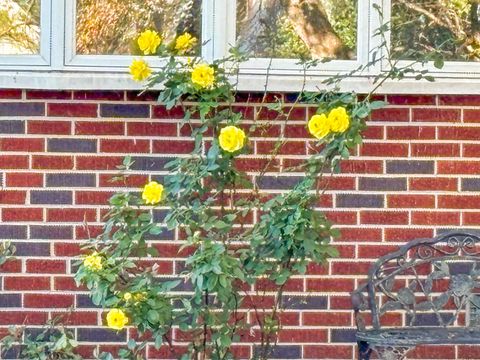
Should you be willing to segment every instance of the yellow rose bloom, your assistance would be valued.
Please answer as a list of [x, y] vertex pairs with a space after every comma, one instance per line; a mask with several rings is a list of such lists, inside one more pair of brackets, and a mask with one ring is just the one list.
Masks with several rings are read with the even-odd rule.
[[116, 330], [122, 330], [128, 323], [128, 318], [124, 312], [125, 311], [123, 311], [119, 309], [113, 309], [108, 312], [106, 319], [107, 317], [107, 323], [109, 328]]
[[129, 68], [131, 76], [132, 75], [133, 80], [140, 82], [146, 79], [151, 75], [152, 71], [148, 64], [143, 60], [141, 59], [134, 59], [132, 63]]
[[202, 88], [211, 88], [215, 81], [215, 74], [214, 69], [207, 64], [200, 64], [195, 66], [193, 70], [191, 75], [191, 79], [194, 84], [199, 86]]
[[132, 299], [132, 294], [128, 292], [123, 295], [123, 299], [128, 302], [129, 301]]
[[197, 39], [190, 34], [188, 33], [183, 33], [185, 34], [179, 36], [176, 40], [175, 44], [175, 48], [178, 52], [180, 54], [184, 54], [191, 50], [197, 43]]
[[91, 271], [98, 271], [103, 269], [102, 261], [102, 257], [96, 252], [95, 252], [85, 258], [83, 264], [85, 267]]
[[219, 140], [219, 144], [221, 148], [225, 151], [232, 153], [239, 150], [243, 148], [245, 141], [246, 136], [243, 130], [235, 126], [228, 126], [220, 130]]
[[158, 33], [154, 31], [150, 30], [145, 30], [147, 31], [142, 32], [139, 37], [137, 41], [139, 48], [143, 51], [144, 55], [155, 54], [156, 51], [162, 40]]
[[341, 133], [347, 130], [350, 125], [350, 118], [345, 108], [343, 107], [338, 107], [336, 108], [331, 110], [328, 116], [331, 128], [331, 131]]
[[331, 129], [330, 119], [324, 114], [320, 114], [322, 115], [315, 115], [309, 120], [308, 125], [308, 129], [310, 133], [311, 134], [316, 138], [320, 140], [327, 136], [330, 133]]
[[133, 297], [134, 301], [139, 302], [146, 300], [146, 293], [144, 292], [140, 292], [142, 293], [135, 293]]
[[149, 204], [154, 205], [160, 202], [161, 201], [164, 189], [163, 185], [158, 183], [154, 181], [152, 181], [146, 185], [143, 190], [142, 197], [146, 204]]

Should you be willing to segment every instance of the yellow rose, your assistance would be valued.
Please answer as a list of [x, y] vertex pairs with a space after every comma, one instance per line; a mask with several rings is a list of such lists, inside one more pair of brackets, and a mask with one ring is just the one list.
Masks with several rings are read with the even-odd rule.
[[220, 131], [219, 140], [219, 144], [222, 149], [228, 152], [232, 153], [239, 150], [243, 148], [245, 141], [246, 136], [243, 130], [235, 126], [227, 126]]
[[331, 131], [341, 133], [347, 130], [350, 125], [350, 118], [345, 108], [343, 107], [338, 107], [332, 110], [331, 110], [328, 116], [331, 128]]
[[175, 44], [175, 48], [178, 52], [180, 54], [184, 54], [191, 50], [197, 43], [197, 39], [190, 34], [188, 33], [183, 33], [185, 34], [179, 36], [176, 40]]
[[107, 323], [109, 328], [116, 330], [122, 330], [128, 323], [128, 318], [124, 312], [125, 311], [123, 311], [119, 309], [113, 309], [108, 312], [106, 319], [107, 317]]
[[146, 204], [149, 204], [154, 205], [160, 202], [161, 201], [164, 189], [163, 185], [158, 183], [154, 181], [152, 181], [145, 186], [143, 190], [142, 197]]
[[195, 66], [193, 70], [191, 75], [191, 79], [194, 84], [199, 86], [202, 88], [211, 88], [215, 81], [215, 73], [213, 68], [206, 64], [200, 64]]
[[316, 138], [320, 140], [327, 136], [330, 132], [331, 128], [330, 119], [324, 114], [320, 114], [322, 115], [315, 115], [309, 120], [308, 125], [308, 129], [311, 134]]
[[156, 51], [162, 40], [158, 33], [154, 31], [149, 30], [145, 30], [147, 31], [142, 32], [139, 37], [137, 41], [140, 49], [144, 52], [144, 55], [155, 54]]
[[129, 68], [130, 69], [130, 73], [135, 81], [142, 81], [146, 79], [151, 75], [152, 71], [147, 63], [143, 60], [134, 59], [132, 63]]
[[129, 301], [132, 299], [132, 294], [128, 292], [123, 295], [123, 299], [128, 302]]
[[139, 302], [146, 300], [146, 294], [147, 296], [146, 292], [142, 292], [140, 293], [135, 293], [133, 297], [134, 301]]
[[102, 262], [102, 257], [96, 252], [95, 252], [85, 258], [83, 264], [85, 267], [91, 271], [97, 271], [102, 270], [103, 267]]

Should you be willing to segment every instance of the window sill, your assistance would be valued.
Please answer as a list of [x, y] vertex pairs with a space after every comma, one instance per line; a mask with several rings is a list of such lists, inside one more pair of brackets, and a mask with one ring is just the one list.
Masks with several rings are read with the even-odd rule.
[[[124, 73], [102, 72], [52, 72], [30, 71], [1, 71], [0, 76], [0, 88], [63, 90], [139, 90], [143, 89], [142, 85], [131, 80], [129, 75]], [[405, 79], [401, 81], [388, 81], [376, 92], [386, 94], [480, 94], [480, 78], [441, 77], [437, 75], [435, 83], [423, 80]], [[308, 76], [305, 81], [304, 76], [271, 74], [268, 78], [268, 91], [277, 92], [298, 92], [305, 86], [305, 90], [314, 91], [324, 88], [322, 81], [328, 76]], [[261, 92], [265, 91], [266, 74], [244, 74], [239, 77], [238, 90]], [[367, 93], [373, 88], [371, 77], [355, 77], [342, 82], [341, 91], [354, 91], [358, 93]]]

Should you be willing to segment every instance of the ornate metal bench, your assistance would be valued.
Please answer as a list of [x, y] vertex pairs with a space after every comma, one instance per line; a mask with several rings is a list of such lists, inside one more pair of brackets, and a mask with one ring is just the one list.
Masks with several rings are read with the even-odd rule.
[[373, 350], [380, 359], [404, 359], [408, 351], [419, 345], [446, 344], [480, 344], [480, 233], [468, 232], [450, 232], [431, 239], [417, 239], [403, 246], [397, 251], [380, 258], [370, 269], [367, 282], [358, 288], [352, 295], [352, 302], [358, 331], [356, 335], [360, 360], [369, 360]]

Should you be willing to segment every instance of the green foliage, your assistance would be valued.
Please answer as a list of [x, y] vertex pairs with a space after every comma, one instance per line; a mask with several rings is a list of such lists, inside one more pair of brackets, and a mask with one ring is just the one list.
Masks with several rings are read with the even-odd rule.
[[48, 323], [38, 335], [34, 336], [27, 334], [24, 328], [17, 327], [13, 326], [9, 327], [9, 334], [2, 339], [2, 356], [11, 351], [17, 354], [16, 358], [34, 360], [78, 360], [82, 359], [79, 355], [75, 353], [75, 349], [78, 345], [73, 333], [62, 326], [58, 326], [58, 319], [55, 319]]

